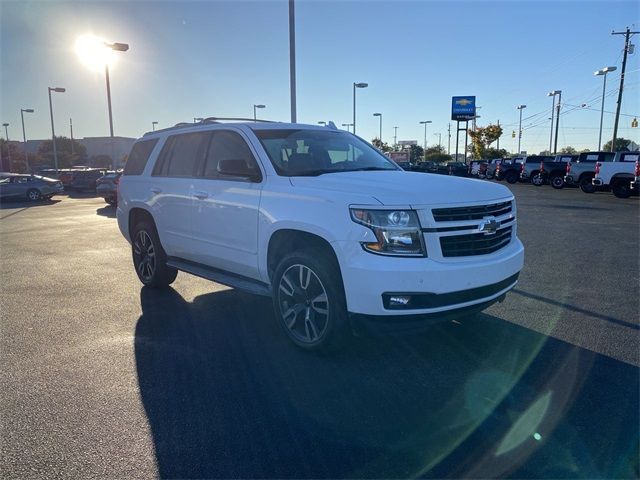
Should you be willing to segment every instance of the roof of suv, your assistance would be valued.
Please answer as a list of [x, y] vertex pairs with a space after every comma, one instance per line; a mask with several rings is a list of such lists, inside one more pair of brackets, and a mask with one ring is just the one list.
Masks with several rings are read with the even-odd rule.
[[337, 127], [298, 123], [289, 123], [270, 121], [259, 120], [255, 121], [248, 119], [244, 121], [220, 122], [215, 120], [209, 121], [204, 121], [196, 123], [180, 123], [174, 126], [163, 129], [147, 132], [143, 135], [146, 137], [174, 132], [174, 131], [191, 130], [206, 130], [211, 128], [228, 127], [247, 127], [253, 130], [295, 129], [308, 129], [330, 131], [341, 131]]

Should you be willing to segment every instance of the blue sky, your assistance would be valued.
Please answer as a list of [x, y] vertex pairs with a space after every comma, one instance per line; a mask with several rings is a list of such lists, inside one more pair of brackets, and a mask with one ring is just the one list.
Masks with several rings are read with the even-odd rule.
[[[398, 126], [398, 139], [415, 139], [422, 143], [425, 129], [417, 122], [429, 119], [427, 143], [438, 142], [434, 133], [440, 132], [445, 146], [452, 95], [477, 95], [479, 126], [499, 120], [506, 130], [500, 145], [515, 152], [517, 140], [510, 137], [518, 122], [517, 105], [524, 104], [522, 149], [533, 153], [548, 148], [551, 102], [546, 93], [557, 88], [564, 92], [558, 147], [596, 148], [603, 77], [593, 77], [594, 70], [611, 64], [619, 68], [608, 77], [605, 111], [614, 112], [622, 57], [623, 37], [610, 35], [628, 26], [640, 31], [640, 14], [637, 2], [557, 1], [301, 1], [296, 1], [298, 121], [308, 123], [331, 119], [338, 125], [352, 121], [352, 82], [368, 82], [370, 87], [358, 91], [358, 134], [369, 140], [378, 135], [378, 119], [373, 112], [383, 112], [383, 140], [393, 142], [393, 126]], [[77, 36], [88, 33], [131, 45], [110, 70], [115, 135], [136, 137], [151, 129], [152, 120], [163, 127], [202, 116], [253, 116], [252, 104], [267, 104], [260, 117], [289, 121], [288, 0], [172, 2], [41, 2], [4, 0], [0, 5], [0, 121], [9, 123], [9, 138], [21, 139], [20, 108], [35, 108], [36, 114], [25, 114], [28, 138], [45, 138], [51, 136], [47, 86], [64, 86], [68, 92], [53, 96], [57, 134], [69, 135], [69, 117], [73, 118], [75, 137], [104, 136], [109, 134], [104, 74], [92, 72], [80, 63], [73, 49]], [[628, 59], [622, 113], [640, 115], [639, 48]], [[619, 135], [640, 143], [640, 128], [631, 129], [631, 117], [621, 116]], [[603, 142], [611, 137], [614, 115], [605, 112]], [[631, 41], [640, 44], [640, 34]]]

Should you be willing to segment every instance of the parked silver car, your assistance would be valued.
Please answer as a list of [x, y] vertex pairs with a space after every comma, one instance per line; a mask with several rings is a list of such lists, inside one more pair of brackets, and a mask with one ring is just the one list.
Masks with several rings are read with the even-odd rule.
[[96, 181], [96, 193], [100, 196], [110, 205], [115, 206], [117, 203], [117, 187], [122, 171], [116, 171], [107, 173]]
[[36, 201], [44, 199], [49, 199], [54, 195], [63, 193], [64, 189], [61, 181], [36, 175], [20, 174], [13, 174], [9, 173], [0, 175], [0, 199], [4, 200], [9, 199], [21, 199], [31, 201]]

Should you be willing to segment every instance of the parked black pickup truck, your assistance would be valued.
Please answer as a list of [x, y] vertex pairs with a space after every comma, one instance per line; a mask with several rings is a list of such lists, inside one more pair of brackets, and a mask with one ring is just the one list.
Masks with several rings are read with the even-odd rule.
[[573, 160], [577, 159], [578, 155], [562, 154], [554, 157], [550, 160], [546, 159], [539, 164], [538, 168], [538, 172], [533, 174], [531, 178], [532, 185], [540, 186], [546, 183], [551, 184], [553, 188], [560, 189], [564, 187], [564, 177], [566, 169], [566, 165]]
[[495, 179], [499, 181], [504, 180], [511, 184], [517, 183], [520, 177], [520, 173], [521, 165], [525, 162], [526, 157], [519, 156], [521, 157], [515, 157], [510, 161], [505, 160], [496, 167], [495, 174]]

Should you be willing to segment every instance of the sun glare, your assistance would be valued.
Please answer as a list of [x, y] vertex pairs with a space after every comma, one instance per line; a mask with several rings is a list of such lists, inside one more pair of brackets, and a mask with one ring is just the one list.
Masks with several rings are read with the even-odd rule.
[[105, 46], [105, 40], [99, 37], [92, 35], [82, 35], [76, 40], [75, 47], [76, 54], [82, 63], [93, 71], [102, 71], [107, 64], [111, 66], [114, 62], [116, 57], [112, 49]]

